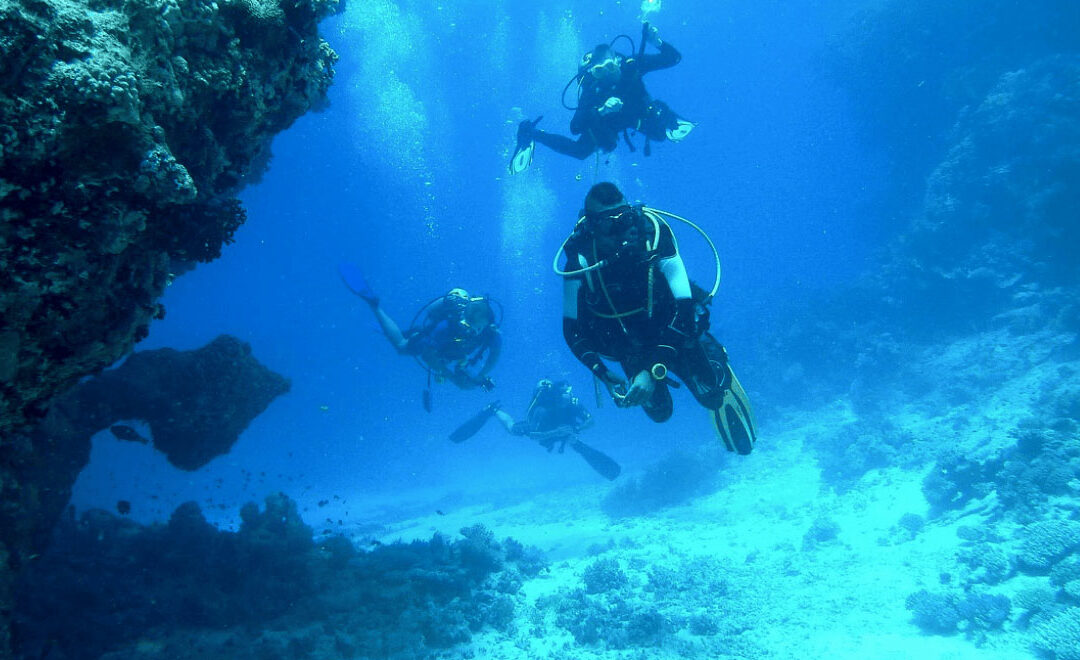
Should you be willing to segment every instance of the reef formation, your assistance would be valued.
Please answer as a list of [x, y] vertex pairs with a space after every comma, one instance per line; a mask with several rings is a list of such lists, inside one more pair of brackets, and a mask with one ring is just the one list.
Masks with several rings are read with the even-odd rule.
[[214, 529], [193, 501], [180, 506], [165, 525], [142, 526], [97, 509], [60, 523], [49, 551], [25, 574], [19, 586], [16, 623], [19, 657], [98, 657], [119, 659], [369, 657], [433, 658], [438, 651], [470, 640], [473, 634], [486, 629], [505, 631], [514, 626], [522, 584], [547, 568], [540, 554], [511, 539], [499, 541], [482, 525], [463, 528], [456, 540], [437, 534], [428, 541], [386, 544], [359, 551], [343, 536], [323, 536], [313, 541], [313, 530], [302, 522], [295, 503], [280, 493], [268, 497], [262, 510], [252, 502], [241, 510], [242, 525], [236, 533]]
[[[236, 194], [267, 167], [270, 139], [304, 113], [323, 105], [337, 56], [318, 35], [317, 23], [336, 9], [338, 0], [93, 0], [77, 3], [54, 0], [1, 0], [0, 5], [0, 197], [0, 484], [5, 502], [29, 502], [13, 462], [12, 439], [43, 417], [52, 399], [84, 377], [118, 361], [146, 334], [149, 321], [165, 313], [157, 300], [172, 278], [199, 262], [214, 259], [245, 218]], [[0, 565], [17, 566], [26, 540], [19, 530], [4, 529]], [[0, 610], [7, 611], [7, 571], [0, 569]], [[49, 447], [30, 447], [44, 464], [51, 460]], [[8, 645], [0, 629], [0, 649]]]
[[246, 426], [278, 396], [289, 390], [289, 381], [262, 365], [252, 356], [250, 346], [232, 337], [222, 335], [201, 349], [181, 352], [170, 349], [135, 352], [121, 366], [84, 381], [56, 399], [41, 424], [27, 435], [17, 434], [8, 440], [4, 452], [12, 470], [19, 476], [18, 488], [9, 487], [0, 511], [0, 528], [5, 530], [13, 570], [17, 570], [46, 549], [53, 528], [67, 505], [77, 476], [89, 461], [93, 434], [108, 428], [121, 440], [149, 442], [130, 427], [113, 424], [122, 421], [143, 421], [151, 431], [154, 448], [164, 453], [172, 464], [184, 470], [197, 470], [215, 457], [228, 452]]

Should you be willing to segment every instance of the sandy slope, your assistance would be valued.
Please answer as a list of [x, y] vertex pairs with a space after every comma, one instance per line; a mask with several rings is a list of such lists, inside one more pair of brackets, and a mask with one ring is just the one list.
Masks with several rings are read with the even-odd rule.
[[[1032, 658], [1019, 636], [996, 635], [993, 648], [979, 647], [962, 637], [925, 636], [911, 621], [904, 600], [913, 591], [938, 586], [940, 573], [950, 570], [958, 543], [955, 527], [980, 523], [976, 513], [930, 524], [913, 539], [896, 525], [904, 513], [925, 514], [927, 505], [920, 490], [922, 474], [891, 470], [867, 474], [859, 488], [841, 496], [822, 489], [816, 464], [803, 454], [803, 441], [846, 421], [851, 414], [840, 404], [825, 414], [790, 417], [765, 437], [752, 458], [731, 461], [732, 481], [713, 495], [648, 517], [612, 522], [597, 507], [605, 488], [591, 487], [553, 493], [519, 504], [501, 507], [474, 506], [395, 523], [379, 540], [428, 539], [435, 530], [453, 536], [462, 527], [480, 522], [503, 535], [540, 547], [553, 562], [550, 573], [527, 584], [519, 605], [520, 616], [532, 612], [533, 623], [522, 622], [514, 636], [490, 633], [477, 637], [470, 652], [489, 658], [761, 657], [784, 658]], [[571, 636], [533, 608], [541, 596], [582, 587], [582, 570], [596, 559], [597, 546], [615, 545], [601, 556], [616, 558], [630, 577], [633, 594], [645, 599], [649, 568], [663, 565], [683, 571], [705, 557], [718, 560], [718, 572], [728, 586], [727, 595], [687, 592], [681, 600], [687, 614], [705, 609], [746, 622], [736, 645], [727, 637], [694, 636], [684, 631], [660, 648], [626, 651], [602, 651], [577, 644]], [[803, 540], [811, 523], [824, 514], [841, 528], [837, 538], [805, 549]], [[665, 614], [681, 604], [664, 602]]]

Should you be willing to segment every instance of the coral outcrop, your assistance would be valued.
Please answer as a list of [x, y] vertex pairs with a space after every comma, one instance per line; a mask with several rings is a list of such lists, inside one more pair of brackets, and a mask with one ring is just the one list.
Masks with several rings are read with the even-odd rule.
[[545, 566], [535, 552], [509, 539], [500, 543], [485, 527], [469, 527], [457, 541], [436, 534], [430, 541], [382, 545], [360, 552], [341, 536], [312, 539], [312, 530], [301, 520], [295, 503], [280, 493], [267, 498], [263, 509], [252, 503], [243, 507], [239, 532], [220, 532], [206, 521], [196, 503], [185, 503], [174, 512], [167, 525], [142, 526], [98, 509], [61, 521], [50, 549], [24, 575], [19, 588], [16, 621], [19, 657], [193, 658], [378, 657], [431, 657], [434, 651], [468, 641], [474, 633], [486, 629], [505, 630], [512, 625], [520, 586]]
[[[14, 436], [6, 448], [6, 456], [21, 481], [6, 484], [4, 501], [0, 511], [0, 528], [11, 531], [5, 538], [12, 553], [11, 566], [20, 567], [23, 558], [41, 553], [50, 532], [68, 502], [76, 477], [89, 461], [92, 435], [122, 420], [141, 420], [150, 427], [154, 444], [175, 466], [192, 471], [229, 450], [243, 430], [278, 396], [289, 390], [288, 380], [265, 367], [252, 356], [250, 346], [232, 337], [222, 336], [199, 350], [180, 352], [168, 348], [134, 353], [122, 365], [85, 381], [59, 397], [42, 422], [31, 434]], [[112, 432], [119, 437], [142, 442], [147, 441], [127, 426], [130, 433]]]
[[[11, 458], [30, 451], [42, 465], [53, 461], [50, 447], [11, 447], [13, 436], [44, 416], [50, 400], [82, 378], [119, 360], [146, 334], [150, 320], [164, 313], [157, 301], [168, 282], [196, 262], [214, 259], [245, 218], [236, 194], [266, 168], [271, 138], [305, 112], [323, 105], [337, 56], [318, 35], [317, 22], [335, 10], [338, 0], [119, 0], [0, 0], [0, 183], [0, 487], [6, 504], [22, 488]], [[17, 530], [4, 529], [4, 544], [25, 542]], [[6, 610], [6, 578], [0, 572], [0, 610]], [[0, 629], [0, 649], [7, 645]], [[0, 557], [13, 549], [0, 547]]]
[[194, 262], [214, 259], [245, 218], [235, 194], [266, 167], [270, 139], [303, 113], [323, 103], [337, 57], [317, 35], [316, 23], [336, 6], [335, 0], [231, 0], [218, 3], [202, 0], [96, 0], [86, 3], [5, 0], [0, 6], [0, 47], [7, 54], [0, 63], [0, 332], [1, 434], [42, 413], [50, 398], [83, 377], [120, 359], [145, 333], [149, 320], [164, 313], [156, 301], [170, 279]]

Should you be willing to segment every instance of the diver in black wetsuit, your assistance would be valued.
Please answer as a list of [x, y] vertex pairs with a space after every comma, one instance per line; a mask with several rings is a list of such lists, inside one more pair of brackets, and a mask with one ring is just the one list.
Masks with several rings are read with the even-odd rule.
[[592, 424], [592, 416], [573, 394], [570, 385], [564, 381], [553, 382], [544, 378], [538, 383], [524, 420], [516, 422], [511, 415], [496, 404], [493, 412], [509, 433], [518, 436], [526, 436], [535, 440], [550, 452], [558, 445], [559, 454], [564, 451], [566, 443], [576, 439], [577, 434]]
[[693, 129], [693, 123], [681, 118], [664, 102], [651, 97], [645, 88], [642, 77], [649, 72], [671, 67], [679, 63], [681, 56], [673, 46], [660, 40], [657, 29], [645, 26], [642, 37], [660, 50], [658, 54], [644, 54], [644, 43], [638, 55], [625, 57], [615, 52], [609, 44], [600, 44], [583, 57], [576, 79], [580, 87], [578, 105], [570, 126], [572, 135], [579, 136], [576, 140], [537, 129], [536, 125], [542, 117], [532, 121], [526, 120], [519, 124], [517, 147], [510, 165], [511, 174], [523, 171], [531, 163], [535, 141], [559, 153], [583, 160], [598, 150], [608, 153], [616, 148], [619, 135], [623, 134], [630, 145], [628, 131], [642, 132], [646, 137], [645, 154], [649, 155], [649, 141], [681, 140]]
[[[728, 450], [749, 454], [757, 437], [748, 398], [731, 369], [725, 349], [709, 332], [708, 303], [719, 284], [718, 278], [711, 294], [690, 282], [671, 229], [663, 217], [681, 218], [653, 208], [631, 206], [613, 183], [599, 183], [588, 191], [582, 216], [564, 245], [566, 264], [558, 274], [564, 276], [564, 338], [573, 353], [607, 389], [619, 407], [641, 406], [652, 420], [664, 423], [674, 412], [669, 386], [680, 386], [670, 375], [675, 374], [703, 407], [709, 410], [717, 431]], [[619, 362], [629, 382], [607, 369], [604, 358]]]
[[496, 402], [486, 407], [464, 423], [449, 436], [452, 442], [461, 443], [476, 434], [491, 416], [495, 416], [510, 434], [534, 440], [550, 452], [557, 449], [558, 453], [563, 453], [567, 445], [586, 460], [593, 469], [611, 481], [619, 476], [621, 468], [615, 461], [605, 454], [580, 441], [579, 434], [593, 424], [592, 416], [573, 394], [571, 386], [565, 381], [554, 382], [543, 378], [537, 385], [523, 420], [517, 421]]
[[[388, 341], [400, 353], [415, 356], [436, 381], [448, 380], [462, 389], [480, 388], [488, 392], [495, 387], [489, 375], [498, 361], [501, 351], [501, 337], [490, 298], [482, 296], [470, 296], [464, 289], [456, 288], [430, 302], [418, 314], [411, 327], [403, 332], [400, 327], [381, 306], [379, 297], [374, 293], [360, 269], [349, 263], [341, 263], [338, 270], [349, 289], [368, 304]], [[430, 408], [430, 390], [425, 390], [425, 408]]]

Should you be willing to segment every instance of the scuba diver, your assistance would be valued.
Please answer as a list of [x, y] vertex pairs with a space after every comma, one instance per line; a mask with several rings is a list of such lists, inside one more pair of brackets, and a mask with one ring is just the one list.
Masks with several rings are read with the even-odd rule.
[[[665, 422], [674, 412], [670, 388], [680, 386], [673, 373], [708, 412], [719, 436], [727, 450], [749, 455], [756, 441], [756, 430], [749, 400], [729, 364], [726, 350], [709, 332], [709, 305], [720, 284], [719, 256], [714, 286], [709, 292], [689, 280], [674, 234], [664, 218], [681, 220], [703, 234], [716, 255], [715, 247], [704, 231], [686, 219], [667, 212], [643, 206], [631, 206], [613, 183], [603, 182], [589, 189], [579, 221], [556, 255], [553, 270], [564, 279], [564, 338], [573, 353], [593, 374], [619, 407], [641, 406], [653, 422]], [[619, 361], [628, 381], [609, 370], [603, 359]], [[564, 271], [558, 267], [561, 254], [566, 253]]]
[[438, 382], [448, 380], [462, 389], [480, 388], [488, 392], [494, 388], [494, 383], [488, 375], [495, 366], [501, 352], [501, 336], [491, 297], [472, 297], [463, 289], [455, 288], [427, 303], [415, 316], [408, 330], [403, 332], [400, 327], [382, 308], [378, 297], [368, 284], [359, 268], [349, 263], [341, 263], [338, 269], [347, 287], [369, 305], [383, 333], [394, 348], [400, 353], [414, 356], [428, 374], [428, 387], [424, 391], [423, 403], [426, 410], [431, 410], [431, 380]]
[[571, 386], [565, 381], [554, 381], [543, 379], [537, 384], [523, 421], [517, 421], [496, 402], [486, 407], [455, 430], [449, 438], [459, 444], [476, 434], [492, 416], [497, 417], [507, 431], [514, 436], [523, 436], [536, 441], [550, 453], [557, 447], [559, 454], [563, 453], [567, 445], [585, 459], [593, 469], [611, 481], [619, 476], [621, 468], [612, 458], [580, 441], [577, 434], [592, 424], [592, 416], [573, 394]]
[[[531, 164], [536, 141], [559, 153], [583, 160], [598, 150], [609, 153], [616, 149], [620, 132], [631, 151], [635, 151], [627, 131], [641, 132], [646, 136], [644, 154], [650, 155], [650, 141], [682, 141], [694, 127], [693, 123], [680, 117], [663, 101], [651, 98], [641, 78], [648, 72], [675, 66], [682, 57], [675, 48], [659, 38], [657, 29], [644, 23], [641, 47], [635, 56], [627, 56], [614, 51], [613, 44], [600, 44], [582, 58], [578, 72], [563, 90], [563, 106], [575, 111], [570, 127], [571, 134], [579, 136], [576, 140], [535, 128], [543, 117], [519, 123], [516, 147], [509, 166], [510, 173], [515, 174], [524, 170]], [[573, 109], [565, 104], [565, 93], [576, 80], [578, 84], [578, 104]], [[658, 54], [648, 55], [644, 53], [646, 41], [660, 50]], [[629, 37], [623, 35], [615, 39], [625, 38], [633, 44]]]

